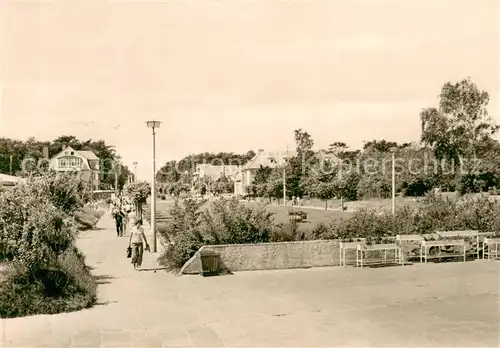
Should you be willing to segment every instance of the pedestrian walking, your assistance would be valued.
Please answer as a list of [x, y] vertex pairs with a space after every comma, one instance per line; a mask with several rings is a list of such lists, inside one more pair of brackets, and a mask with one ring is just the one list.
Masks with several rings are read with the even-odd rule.
[[121, 207], [116, 207], [116, 205], [113, 212], [113, 216], [115, 220], [116, 226], [117, 235], [118, 237], [123, 236], [123, 232], [124, 214], [121, 209]]
[[[142, 219], [136, 219], [134, 225], [136, 225], [132, 228], [129, 239], [129, 246], [132, 250], [131, 262], [136, 270], [140, 270], [142, 265], [143, 255], [144, 250], [150, 250], [142, 225]], [[143, 247], [145, 243], [145, 248]]]

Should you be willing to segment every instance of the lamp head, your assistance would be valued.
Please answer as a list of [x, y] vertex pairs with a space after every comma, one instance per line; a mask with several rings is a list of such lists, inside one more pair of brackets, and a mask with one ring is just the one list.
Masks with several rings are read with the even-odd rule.
[[162, 122], [153, 120], [151, 121], [147, 121], [146, 124], [147, 122], [147, 127], [150, 128], [160, 128], [160, 123]]

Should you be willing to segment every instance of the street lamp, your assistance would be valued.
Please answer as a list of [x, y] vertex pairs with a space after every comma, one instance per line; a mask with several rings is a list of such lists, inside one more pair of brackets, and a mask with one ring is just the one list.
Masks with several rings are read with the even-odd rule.
[[392, 208], [391, 210], [393, 215], [395, 212], [395, 198], [396, 194], [395, 183], [395, 153], [397, 152], [397, 148], [391, 148], [390, 151], [392, 154]]
[[134, 181], [137, 181], [137, 166], [138, 162], [134, 161], [136, 162], [133, 162], [134, 170]]
[[152, 128], [152, 142], [153, 166], [152, 173], [151, 196], [151, 228], [153, 232], [153, 252], [156, 253], [157, 251], [156, 225], [156, 183], [155, 152], [155, 128], [160, 128], [160, 121], [151, 120], [146, 122], [148, 128]]

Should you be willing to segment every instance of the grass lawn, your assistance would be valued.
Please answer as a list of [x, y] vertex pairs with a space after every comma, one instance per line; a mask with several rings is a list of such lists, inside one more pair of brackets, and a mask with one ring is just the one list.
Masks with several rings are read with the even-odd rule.
[[[277, 223], [288, 222], [288, 212], [291, 210], [302, 210], [308, 214], [307, 220], [300, 224], [300, 229], [309, 229], [313, 228], [320, 223], [328, 223], [329, 221], [339, 219], [344, 217], [348, 218], [357, 210], [362, 208], [367, 209], [372, 209], [380, 211], [391, 209], [392, 199], [374, 199], [351, 202], [346, 202], [345, 205], [349, 211], [331, 210], [324, 210], [325, 205], [324, 201], [318, 200], [303, 200], [300, 204], [304, 206], [294, 207], [290, 205], [285, 207], [276, 205], [268, 205], [267, 208], [274, 216]], [[173, 203], [171, 199], [157, 201], [158, 217], [169, 216], [169, 210]], [[404, 205], [410, 205], [414, 206], [418, 205], [421, 199], [405, 197], [396, 197], [396, 207], [400, 207]], [[330, 200], [328, 205], [329, 209], [340, 207], [340, 200]], [[256, 206], [259, 203], [251, 202], [245, 202], [245, 204]], [[307, 208], [308, 207], [316, 207], [315, 209]]]
[[275, 221], [279, 223], [283, 222], [284, 223], [288, 221], [288, 212], [291, 210], [299, 211], [300, 210], [306, 212], [308, 215], [307, 220], [299, 224], [299, 229], [310, 229], [314, 228], [317, 224], [322, 223], [328, 223], [329, 221], [351, 216], [353, 212], [332, 211], [328, 211], [317, 209], [310, 209], [299, 207], [268, 206], [267, 208], [269, 212], [274, 213]]

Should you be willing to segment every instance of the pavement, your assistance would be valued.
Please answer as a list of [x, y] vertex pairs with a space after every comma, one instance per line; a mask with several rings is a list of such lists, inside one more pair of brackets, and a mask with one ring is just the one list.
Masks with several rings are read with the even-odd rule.
[[204, 278], [200, 276], [176, 276], [157, 269], [156, 254], [145, 254], [145, 271], [136, 272], [125, 255], [128, 239], [115, 237], [110, 216], [106, 214], [100, 221], [98, 230], [83, 232], [77, 244], [87, 256], [87, 260], [101, 280], [99, 288], [99, 305], [79, 312], [8, 319], [2, 319], [0, 327], [0, 347], [319, 347], [500, 347], [499, 275], [500, 263], [493, 261], [480, 261], [419, 265], [370, 269], [342, 268], [322, 268], [299, 270], [241, 272], [233, 275]]

